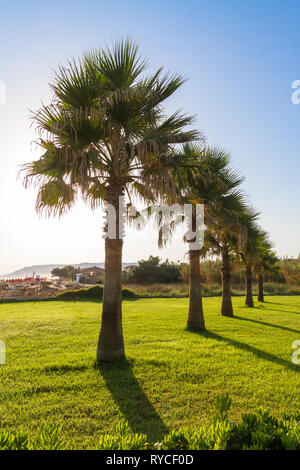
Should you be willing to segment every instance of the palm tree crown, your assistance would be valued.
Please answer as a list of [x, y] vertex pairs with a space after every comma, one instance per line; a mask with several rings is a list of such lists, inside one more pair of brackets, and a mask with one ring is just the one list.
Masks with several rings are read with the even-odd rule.
[[137, 55], [138, 49], [136, 45], [127, 41], [117, 43], [112, 50], [108, 49], [93, 52], [84, 56], [79, 63], [71, 62], [67, 68], [60, 66], [51, 86], [54, 93], [52, 103], [48, 106], [43, 105], [33, 116], [40, 133], [39, 144], [44, 152], [40, 159], [24, 166], [26, 173], [25, 183], [38, 179], [39, 187], [37, 209], [62, 214], [75, 202], [77, 189], [81, 190], [83, 194], [94, 206], [96, 202], [110, 198], [125, 191], [138, 193], [149, 200], [153, 200], [162, 189], [168, 189], [173, 187], [170, 169], [183, 163], [183, 159], [178, 156], [174, 158], [174, 148], [177, 144], [195, 139], [198, 135], [197, 131], [184, 129], [194, 118], [176, 112], [167, 117], [163, 112], [163, 104], [185, 81], [180, 75], [164, 74], [161, 68], [151, 76], [146, 77], [142, 76], [148, 64]]

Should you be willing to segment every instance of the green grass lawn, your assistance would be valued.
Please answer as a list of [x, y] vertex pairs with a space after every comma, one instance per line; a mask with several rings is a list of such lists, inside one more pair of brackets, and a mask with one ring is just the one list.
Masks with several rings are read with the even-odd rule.
[[94, 368], [95, 352], [100, 324], [101, 304], [94, 302], [34, 302], [0, 305], [0, 339], [5, 340], [7, 347], [7, 365], [0, 366], [0, 429], [26, 431], [34, 438], [42, 426], [54, 423], [63, 425], [62, 436], [68, 444], [75, 443], [76, 448], [87, 448], [95, 446], [101, 433], [114, 430], [120, 418], [125, 417], [133, 431], [146, 433], [152, 441], [159, 440], [168, 429], [175, 429], [184, 425], [197, 426], [207, 423], [214, 412], [213, 404], [217, 394], [229, 391], [233, 401], [230, 417], [236, 421], [243, 413], [255, 411], [257, 404], [269, 407], [274, 414], [299, 410], [300, 400], [300, 367], [291, 363], [292, 341], [300, 339], [300, 296], [267, 297], [264, 304], [257, 303], [254, 309], [244, 308], [243, 298], [234, 298], [236, 318], [224, 318], [219, 316], [221, 298], [204, 298], [207, 332], [200, 334], [185, 331], [188, 299], [144, 299], [124, 302], [124, 333], [126, 344], [127, 360], [114, 365], [104, 365], [99, 368]]

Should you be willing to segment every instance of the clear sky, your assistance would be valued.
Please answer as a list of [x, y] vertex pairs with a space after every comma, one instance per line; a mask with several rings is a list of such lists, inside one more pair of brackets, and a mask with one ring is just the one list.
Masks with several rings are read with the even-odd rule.
[[[262, 212], [261, 225], [269, 231], [279, 255], [297, 256], [300, 251], [300, 224], [298, 203], [300, 199], [300, 105], [291, 103], [292, 81], [300, 79], [300, 4], [299, 0], [151, 0], [111, 0], [53, 0], [44, 2], [32, 0], [0, 0], [0, 80], [6, 83], [6, 104], [0, 104], [0, 194], [1, 208], [0, 231], [0, 274], [27, 265], [53, 263], [73, 263], [104, 260], [101, 213], [93, 213], [81, 203], [62, 219], [39, 218], [34, 211], [35, 190], [25, 190], [16, 178], [18, 165], [38, 157], [40, 153], [32, 142], [35, 138], [34, 129], [30, 128], [29, 109], [37, 109], [42, 101], [46, 103], [51, 99], [48, 84], [57, 65], [89, 49], [102, 46], [122, 37], [128, 37], [139, 42], [142, 55], [148, 57], [153, 67], [164, 66], [170, 71], [182, 73], [189, 79], [169, 104], [169, 110], [182, 107], [186, 113], [197, 114], [197, 127], [204, 131], [209, 143], [223, 146], [231, 152], [233, 165], [247, 178], [244, 187], [255, 206]], [[150, 254], [159, 254], [162, 258], [184, 259], [185, 246], [177, 240], [165, 250], [157, 250], [155, 239], [139, 240], [129, 235], [124, 247], [124, 261], [135, 261]]]

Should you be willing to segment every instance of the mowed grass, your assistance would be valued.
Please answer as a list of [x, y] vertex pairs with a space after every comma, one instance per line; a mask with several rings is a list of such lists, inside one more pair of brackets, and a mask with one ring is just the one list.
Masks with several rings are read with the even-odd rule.
[[268, 407], [275, 415], [300, 409], [300, 367], [291, 363], [292, 342], [300, 339], [300, 296], [286, 297], [267, 297], [265, 303], [257, 303], [254, 309], [244, 308], [244, 298], [234, 298], [235, 318], [226, 318], [219, 316], [221, 298], [204, 298], [207, 332], [199, 334], [185, 330], [188, 299], [143, 299], [123, 302], [124, 330], [127, 359], [114, 365], [95, 366], [95, 352], [100, 324], [101, 304], [94, 302], [36, 302], [0, 305], [0, 338], [7, 343], [7, 365], [0, 366], [0, 429], [27, 431], [33, 439], [44, 425], [55, 424], [62, 425], [62, 435], [67, 447], [94, 448], [101, 433], [113, 432], [120, 418], [127, 418], [132, 431], [146, 433], [151, 441], [157, 442], [169, 429], [175, 429], [185, 425], [199, 426], [208, 422], [214, 411], [213, 405], [216, 395], [228, 391], [232, 398], [231, 419], [236, 420], [244, 413], [254, 411], [259, 404]]

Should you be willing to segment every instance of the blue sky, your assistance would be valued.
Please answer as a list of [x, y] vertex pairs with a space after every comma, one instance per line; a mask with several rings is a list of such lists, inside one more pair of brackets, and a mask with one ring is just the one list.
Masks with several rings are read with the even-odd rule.
[[[101, 237], [101, 214], [93, 214], [81, 204], [61, 220], [40, 219], [34, 212], [34, 190], [25, 191], [20, 181], [16, 181], [17, 166], [38, 156], [38, 150], [31, 143], [35, 137], [34, 130], [30, 128], [29, 109], [37, 109], [42, 99], [46, 104], [50, 98], [48, 83], [57, 64], [78, 56], [86, 50], [104, 45], [122, 37], [128, 37], [140, 43], [140, 54], [149, 58], [153, 68], [163, 65], [170, 71], [182, 73], [189, 79], [168, 105], [169, 111], [182, 107], [185, 112], [197, 115], [197, 125], [205, 134], [209, 143], [225, 147], [232, 153], [232, 163], [246, 178], [244, 188], [254, 205], [262, 212], [261, 225], [269, 232], [279, 254], [297, 256], [300, 251], [300, 223], [298, 214], [300, 161], [300, 106], [291, 103], [292, 82], [300, 78], [300, 54], [299, 1], [238, 0], [136, 1], [53, 0], [49, 2], [2, 0], [0, 20], [0, 79], [6, 83], [6, 104], [0, 106], [0, 191], [2, 215], [0, 229], [1, 256], [0, 273], [6, 272], [22, 265], [58, 262], [103, 261], [104, 255]], [[124, 261], [135, 261], [152, 253], [159, 253], [163, 258], [182, 259], [186, 248], [178, 241], [163, 251], [158, 251], [155, 240], [138, 244], [129, 237], [124, 249]]]

